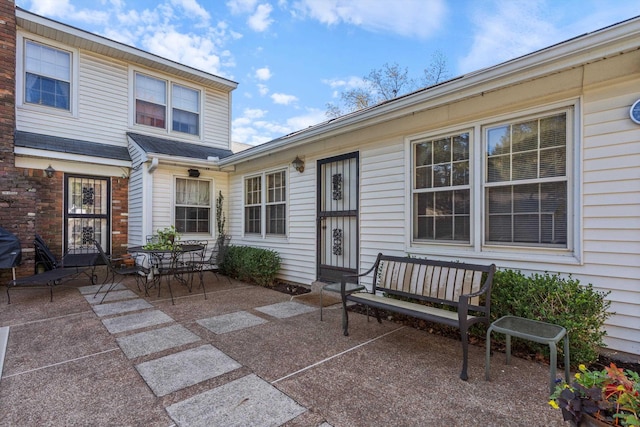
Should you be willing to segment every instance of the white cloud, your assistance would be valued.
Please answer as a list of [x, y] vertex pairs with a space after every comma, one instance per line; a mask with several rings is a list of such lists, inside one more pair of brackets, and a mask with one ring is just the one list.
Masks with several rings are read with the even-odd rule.
[[231, 0], [226, 3], [227, 6], [233, 14], [250, 13], [255, 10], [256, 5], [258, 0]]
[[269, 80], [272, 76], [270, 69], [267, 67], [256, 69], [255, 76], [258, 80], [264, 81]]
[[269, 92], [269, 90], [267, 86], [263, 84], [259, 84], [257, 85], [259, 94], [263, 96], [267, 95]]
[[60, 18], [64, 18], [65, 21], [77, 21], [94, 24], [108, 22], [108, 13], [96, 10], [87, 10], [89, 9], [78, 10], [71, 4], [69, 0], [32, 0], [29, 10], [36, 14], [51, 17]]
[[171, 0], [171, 4], [181, 7], [188, 15], [192, 17], [196, 16], [200, 18], [204, 22], [208, 22], [210, 19], [210, 14], [203, 7], [198, 4], [196, 0]]
[[179, 33], [173, 29], [169, 28], [159, 30], [153, 33], [147, 34], [143, 38], [142, 43], [143, 47], [150, 52], [155, 54], [193, 67], [198, 69], [212, 73], [218, 73], [220, 70], [220, 57], [214, 53], [214, 45], [209, 38], [188, 34]]
[[260, 4], [257, 8], [253, 15], [248, 18], [247, 22], [250, 28], [258, 32], [265, 32], [274, 21], [270, 16], [273, 9], [270, 4]]
[[394, 0], [392, 7], [387, 1], [356, 0], [298, 0], [293, 5], [293, 15], [298, 16], [306, 16], [328, 25], [336, 25], [342, 23], [361, 27], [369, 31], [394, 33], [407, 37], [427, 38], [439, 29], [447, 13], [446, 1], [442, 0]]
[[245, 117], [249, 119], [256, 119], [264, 117], [268, 112], [267, 110], [246, 108], [243, 112], [243, 117]]
[[475, 28], [475, 36], [470, 52], [459, 61], [459, 71], [464, 73], [500, 63], [507, 60], [515, 58], [553, 44], [558, 39], [558, 32], [552, 23], [552, 17], [547, 14], [548, 9], [543, 0], [498, 0], [493, 3], [494, 8], [486, 8], [487, 4], [470, 11]]
[[298, 100], [297, 96], [280, 93], [275, 93], [271, 95], [271, 99], [272, 99], [274, 103], [282, 105], [288, 105], [297, 101]]

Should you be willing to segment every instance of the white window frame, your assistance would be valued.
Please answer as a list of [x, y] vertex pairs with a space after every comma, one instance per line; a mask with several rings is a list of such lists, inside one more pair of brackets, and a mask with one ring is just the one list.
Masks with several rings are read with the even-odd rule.
[[[583, 261], [583, 246], [581, 242], [582, 214], [580, 199], [582, 193], [581, 180], [581, 98], [574, 98], [520, 111], [489, 117], [473, 122], [445, 128], [432, 132], [407, 136], [405, 140], [405, 156], [407, 179], [407, 195], [405, 203], [405, 222], [407, 231], [405, 240], [406, 252], [418, 255], [434, 255], [453, 258], [463, 256], [478, 259], [513, 261], [532, 261], [553, 264], [563, 264], [580, 265]], [[508, 124], [518, 123], [531, 119], [537, 119], [566, 111], [567, 122], [566, 169], [567, 195], [567, 240], [566, 247], [555, 247], [542, 245], [492, 244], [485, 242], [486, 222], [485, 177], [487, 173], [486, 158], [486, 130], [502, 123]], [[419, 140], [434, 139], [439, 135], [448, 135], [466, 129], [470, 129], [471, 238], [469, 245], [447, 243], [439, 241], [414, 240], [413, 187], [415, 169], [413, 161], [413, 145]]]
[[[196, 86], [187, 82], [157, 73], [149, 70], [130, 67], [129, 72], [129, 123], [130, 127], [150, 132], [178, 137], [182, 139], [190, 139], [198, 141], [204, 141], [204, 136], [203, 126], [204, 122], [204, 99], [205, 91], [203, 87]], [[155, 127], [136, 123], [136, 75], [139, 74], [165, 82], [166, 110], [166, 119], [164, 128]], [[198, 135], [194, 134], [173, 130], [173, 112], [174, 108], [173, 97], [173, 86], [176, 85], [198, 92]]]
[[199, 205], [177, 204], [177, 179], [183, 179], [187, 181], [192, 181], [207, 182], [209, 185], [209, 204], [207, 207], [209, 211], [208, 221], [209, 225], [209, 232], [192, 232], [180, 231], [180, 234], [188, 236], [204, 236], [208, 237], [214, 235], [215, 226], [214, 209], [214, 182], [210, 179], [197, 178], [179, 175], [181, 176], [173, 176], [173, 197], [172, 210], [173, 224], [177, 227], [176, 208], [181, 207], [206, 207], [203, 205]]
[[[467, 128], [443, 133], [431, 134], [418, 138], [411, 139], [410, 146], [410, 150], [411, 190], [411, 239], [413, 243], [430, 243], [468, 246], [472, 243], [473, 235], [473, 167], [473, 153], [472, 149], [474, 144], [473, 129]], [[417, 207], [415, 204], [415, 196], [419, 194], [431, 194], [443, 191], [459, 191], [462, 190], [469, 190], [469, 241], [463, 241], [459, 240], [429, 239], [419, 238], [415, 237], [417, 224]], [[417, 188], [416, 159], [415, 160], [416, 147], [420, 144], [426, 142], [434, 142], [438, 140], [453, 138], [467, 133], [469, 139], [468, 146], [469, 155], [468, 160], [468, 184], [441, 186], [434, 186], [422, 188]], [[453, 165], [456, 161], [451, 160], [449, 163]]]
[[[16, 107], [21, 109], [38, 111], [44, 113], [62, 116], [78, 117], [78, 69], [79, 57], [78, 50], [47, 39], [30, 34], [25, 34], [18, 32], [16, 40]], [[25, 65], [26, 45], [28, 41], [39, 44], [58, 50], [66, 52], [70, 54], [70, 81], [69, 110], [39, 104], [27, 103], [25, 99], [26, 91], [26, 69]]]
[[[257, 174], [247, 175], [242, 178], [242, 222], [243, 236], [263, 239], [280, 238], [287, 238], [290, 226], [289, 215], [289, 190], [290, 186], [289, 179], [288, 168], [284, 167], [267, 171]], [[284, 204], [284, 227], [285, 229], [283, 234], [267, 233], [267, 207], [274, 205], [281, 205]], [[268, 175], [283, 173], [285, 182], [284, 195], [284, 201], [268, 202]], [[260, 233], [248, 232], [246, 229], [246, 207], [256, 207], [260, 206]], [[260, 203], [247, 204], [247, 181], [250, 179], [258, 179], [261, 185], [260, 192]]]

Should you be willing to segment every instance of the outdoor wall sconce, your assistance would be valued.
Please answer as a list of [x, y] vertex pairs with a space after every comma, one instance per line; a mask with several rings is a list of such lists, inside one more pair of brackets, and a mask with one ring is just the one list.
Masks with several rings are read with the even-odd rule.
[[44, 171], [45, 173], [48, 178], [52, 178], [54, 176], [55, 170], [55, 168], [54, 170], [50, 164]]
[[189, 177], [194, 177], [196, 178], [200, 176], [200, 171], [196, 169], [188, 169], [188, 173]]
[[301, 173], [304, 171], [305, 165], [304, 161], [302, 160], [297, 156], [296, 157], [292, 163], [292, 165], [297, 172]]

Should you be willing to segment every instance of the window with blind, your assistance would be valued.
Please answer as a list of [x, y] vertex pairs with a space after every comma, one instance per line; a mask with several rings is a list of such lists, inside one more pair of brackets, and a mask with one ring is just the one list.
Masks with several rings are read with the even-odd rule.
[[25, 89], [24, 97], [25, 103], [41, 105], [64, 110], [71, 110], [71, 53], [26, 39], [25, 43], [24, 72]]
[[567, 167], [567, 142], [568, 138], [567, 111], [540, 117], [488, 127], [484, 131], [486, 147], [485, 202], [485, 243], [494, 244], [538, 245], [566, 247], [568, 226], [567, 209], [568, 184]]
[[[201, 108], [201, 91], [165, 80], [140, 73], [134, 73], [135, 83], [135, 124], [143, 125], [197, 136], [200, 136]], [[167, 129], [167, 122], [171, 122], [171, 128]], [[170, 86], [172, 91], [167, 91]]]
[[194, 135], [199, 135], [199, 115], [200, 105], [199, 92], [197, 91], [174, 83], [172, 91], [172, 116], [173, 130]]
[[176, 230], [180, 233], [211, 233], [211, 181], [183, 178], [176, 178], [175, 189], [175, 224]]
[[412, 174], [410, 191], [411, 209], [406, 218], [411, 227], [411, 246], [417, 248], [441, 244], [465, 246], [476, 252], [497, 250], [517, 252], [535, 247], [540, 249], [539, 253], [558, 253], [576, 249], [579, 242], [575, 234], [572, 205], [575, 190], [571, 161], [576, 143], [574, 116], [575, 106], [565, 104], [526, 115], [514, 115], [484, 123], [478, 122], [466, 129], [431, 135], [420, 135], [408, 141]]
[[244, 233], [262, 236], [286, 236], [287, 201], [286, 170], [265, 173], [258, 176], [245, 178], [244, 197]]
[[414, 241], [442, 241], [470, 243], [470, 170], [469, 147], [470, 135], [467, 131], [433, 139], [423, 140], [413, 144], [414, 175], [413, 194], [414, 225], [413, 230]]
[[137, 73], [135, 79], [136, 123], [159, 128], [165, 128], [166, 118], [166, 81]]

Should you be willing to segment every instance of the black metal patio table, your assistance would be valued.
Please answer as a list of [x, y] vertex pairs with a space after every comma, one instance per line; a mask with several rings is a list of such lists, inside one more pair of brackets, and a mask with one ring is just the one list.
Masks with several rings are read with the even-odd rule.
[[[148, 288], [158, 285], [158, 295], [160, 295], [161, 279], [164, 275], [167, 279], [167, 283], [173, 304], [174, 302], [173, 295], [170, 283], [171, 279], [176, 279], [182, 284], [188, 286], [190, 291], [193, 278], [193, 273], [199, 272], [188, 262], [181, 262], [180, 257], [185, 254], [192, 254], [205, 249], [205, 246], [200, 244], [178, 244], [171, 248], [146, 248], [143, 246], [136, 246], [128, 248], [128, 252], [146, 254], [149, 256], [149, 275], [147, 283], [151, 284], [145, 288], [145, 294], [148, 295]], [[190, 275], [188, 280], [182, 276], [186, 274]]]

